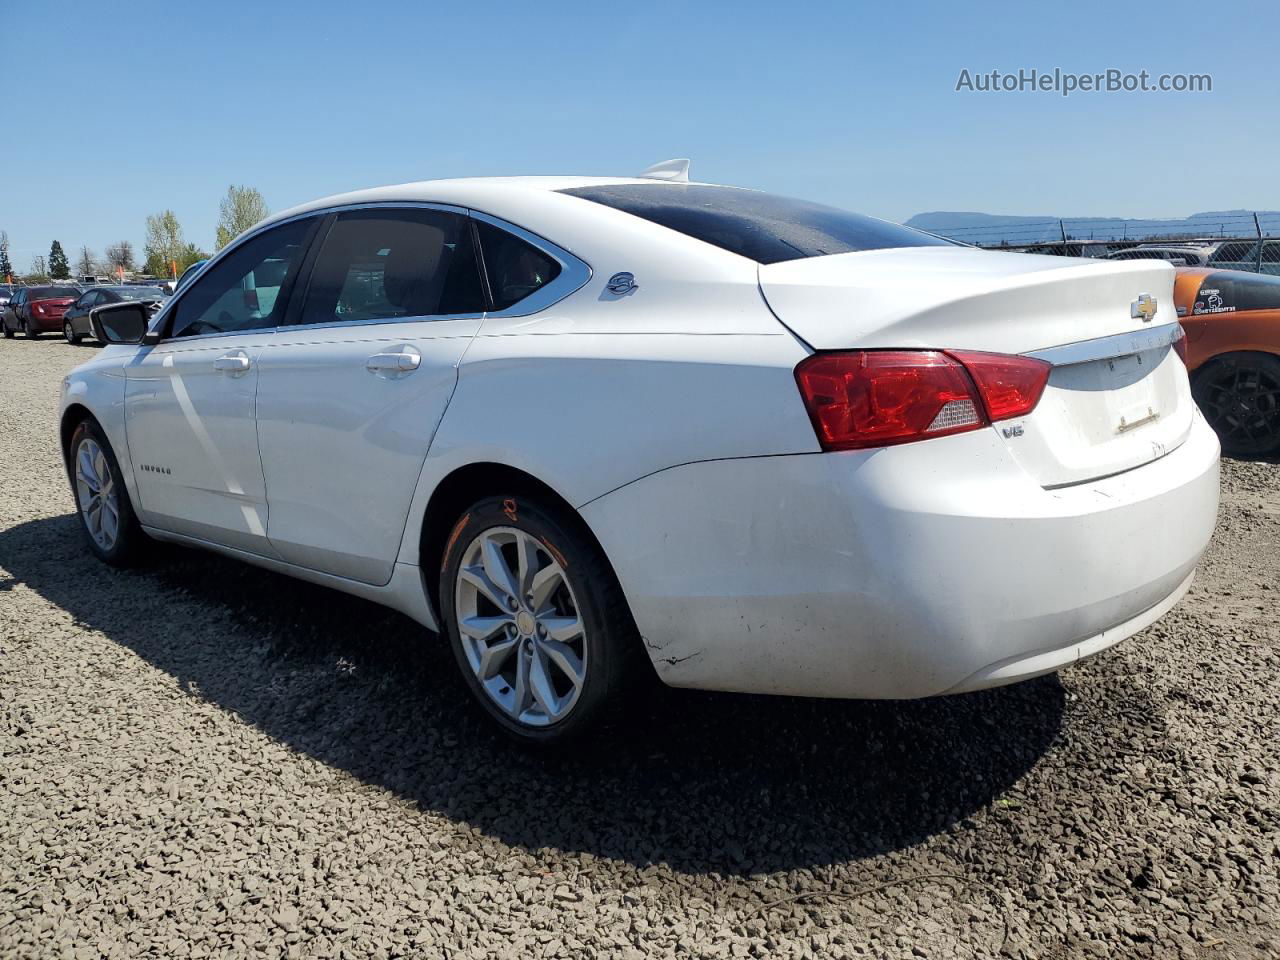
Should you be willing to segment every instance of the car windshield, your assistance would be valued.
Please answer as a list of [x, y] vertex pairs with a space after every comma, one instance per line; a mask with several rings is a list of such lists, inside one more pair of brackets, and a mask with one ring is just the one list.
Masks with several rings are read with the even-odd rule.
[[28, 300], [54, 299], [59, 298], [77, 298], [82, 291], [74, 287], [51, 286], [53, 287], [37, 287], [32, 289], [28, 296]]
[[167, 290], [158, 286], [140, 286], [118, 289], [114, 291], [122, 300], [135, 300], [158, 299], [167, 295]]
[[565, 189], [564, 193], [596, 202], [669, 228], [764, 264], [842, 253], [894, 248], [955, 245], [949, 241], [897, 224], [813, 203], [740, 188], [697, 184], [656, 183], [603, 185]]

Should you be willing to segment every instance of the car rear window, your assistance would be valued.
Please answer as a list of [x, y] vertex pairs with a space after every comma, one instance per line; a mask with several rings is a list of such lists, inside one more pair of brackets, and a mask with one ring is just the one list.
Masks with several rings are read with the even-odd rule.
[[121, 289], [114, 291], [124, 300], [129, 301], [149, 299], [159, 299], [165, 296], [166, 292], [162, 288], [151, 286], [144, 287], [136, 287], [125, 289]]
[[1254, 274], [1235, 271], [1208, 274], [1201, 283], [1191, 312], [1195, 315], [1254, 310], [1280, 310], [1280, 277], [1264, 274]]
[[58, 298], [78, 298], [81, 292], [79, 289], [72, 287], [37, 287], [32, 288], [28, 296], [29, 300], [51, 299]]
[[624, 184], [570, 188], [561, 192], [596, 202], [669, 228], [763, 264], [842, 253], [894, 248], [955, 245], [949, 241], [907, 227], [814, 203], [739, 188], [696, 184], [655, 183], [651, 184]]

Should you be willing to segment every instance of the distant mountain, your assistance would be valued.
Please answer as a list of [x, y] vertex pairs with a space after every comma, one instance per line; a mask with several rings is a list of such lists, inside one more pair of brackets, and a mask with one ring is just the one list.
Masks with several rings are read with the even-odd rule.
[[[986, 245], [1004, 242], [1015, 245], [1061, 240], [1064, 228], [1069, 240], [1106, 240], [1239, 236], [1255, 235], [1254, 211], [1245, 210], [1197, 212], [1185, 218], [1168, 219], [1104, 218], [1040, 216], [1009, 216], [972, 212], [928, 212], [915, 215], [906, 222], [908, 226], [966, 242]], [[1258, 211], [1258, 217], [1265, 235], [1280, 235], [1280, 211]]]

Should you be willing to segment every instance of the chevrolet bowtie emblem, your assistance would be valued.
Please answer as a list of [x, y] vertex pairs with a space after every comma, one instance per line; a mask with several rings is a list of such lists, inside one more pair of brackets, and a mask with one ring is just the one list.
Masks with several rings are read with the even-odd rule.
[[1142, 293], [1131, 304], [1131, 318], [1137, 318], [1141, 317], [1144, 322], [1150, 322], [1153, 318], [1157, 310], [1157, 300], [1146, 293]]

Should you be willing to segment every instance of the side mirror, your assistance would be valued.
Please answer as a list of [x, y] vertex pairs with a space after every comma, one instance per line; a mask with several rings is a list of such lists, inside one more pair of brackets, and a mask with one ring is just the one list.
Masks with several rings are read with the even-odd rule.
[[151, 316], [147, 303], [139, 301], [130, 301], [95, 307], [89, 311], [90, 322], [95, 338], [105, 343], [114, 344], [135, 344], [142, 343], [146, 335]]

